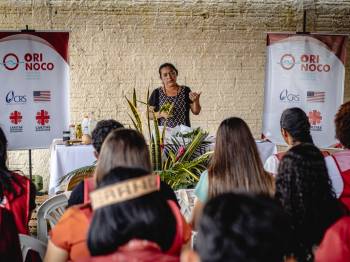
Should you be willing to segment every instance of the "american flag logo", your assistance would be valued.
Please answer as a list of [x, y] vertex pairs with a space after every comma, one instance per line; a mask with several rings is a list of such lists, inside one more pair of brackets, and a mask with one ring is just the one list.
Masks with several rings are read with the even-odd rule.
[[316, 103], [316, 102], [323, 103], [325, 102], [325, 92], [321, 92], [307, 91], [307, 102]]
[[51, 101], [51, 92], [49, 91], [33, 91], [33, 94], [34, 102], [47, 102]]

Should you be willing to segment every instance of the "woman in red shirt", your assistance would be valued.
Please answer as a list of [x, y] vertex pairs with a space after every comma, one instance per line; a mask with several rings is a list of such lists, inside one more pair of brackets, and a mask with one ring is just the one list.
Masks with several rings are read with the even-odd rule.
[[24, 176], [18, 173], [19, 172], [10, 171], [6, 164], [7, 158], [7, 140], [5, 135], [2, 129], [0, 127], [0, 206], [4, 207], [12, 212], [17, 228], [18, 232], [22, 234], [29, 234], [28, 222], [29, 222], [31, 216], [31, 212], [35, 207], [35, 198], [36, 192], [35, 185], [28, 179]]

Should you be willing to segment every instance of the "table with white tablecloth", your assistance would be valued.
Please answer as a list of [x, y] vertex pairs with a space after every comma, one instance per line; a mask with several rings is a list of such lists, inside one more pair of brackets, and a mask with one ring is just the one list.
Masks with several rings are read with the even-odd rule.
[[92, 165], [96, 160], [94, 153], [94, 149], [92, 145], [79, 145], [67, 146], [59, 144], [53, 144], [51, 148], [50, 167], [49, 195], [55, 194], [59, 189], [59, 182], [63, 176], [74, 170], [85, 166]]

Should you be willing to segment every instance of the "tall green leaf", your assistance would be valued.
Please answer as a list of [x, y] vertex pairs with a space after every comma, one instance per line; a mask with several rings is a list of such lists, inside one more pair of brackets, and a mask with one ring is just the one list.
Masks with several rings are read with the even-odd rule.
[[136, 109], [137, 107], [137, 102], [136, 91], [134, 87], [133, 92], [133, 104]]
[[135, 121], [137, 125], [137, 130], [141, 133], [143, 134], [142, 125], [140, 114], [137, 109], [131, 101], [126, 97], [126, 99], [133, 114], [135, 118]]
[[160, 135], [159, 130], [158, 121], [156, 117], [154, 112], [153, 111], [153, 115], [154, 131], [155, 135], [153, 140], [154, 148], [154, 160], [155, 162], [153, 163], [154, 167], [154, 170], [161, 170], [162, 165], [161, 160], [161, 149], [160, 144], [161, 146]]
[[152, 137], [151, 131], [150, 120], [150, 107], [148, 102], [149, 100], [149, 88], [147, 91], [147, 104], [146, 102], [147, 108], [146, 112], [147, 114], [147, 123], [149, 138], [150, 143], [151, 143]]

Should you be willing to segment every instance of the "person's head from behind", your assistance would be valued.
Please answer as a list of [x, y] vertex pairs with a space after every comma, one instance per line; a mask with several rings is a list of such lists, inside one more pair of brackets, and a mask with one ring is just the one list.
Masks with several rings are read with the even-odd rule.
[[[92, 198], [92, 205], [94, 209], [93, 218], [91, 222], [88, 237], [88, 245], [91, 255], [97, 256], [111, 253], [130, 241], [134, 239], [143, 240], [147, 240], [157, 244], [163, 251], [167, 251], [172, 245], [176, 231], [176, 221], [168, 204], [159, 192], [155, 174], [148, 174], [147, 170], [136, 168], [126, 168], [118, 167], [105, 174], [102, 179], [97, 184], [97, 191], [106, 190], [106, 187], [115, 186], [120, 187], [115, 191], [118, 191], [117, 198], [113, 198], [109, 196], [108, 200], [116, 200], [112, 203], [96, 207], [93, 195]], [[155, 179], [153, 185], [155, 190], [141, 194], [136, 194], [143, 190], [141, 185], [145, 185], [144, 181], [137, 181], [137, 188], [135, 179], [146, 178]], [[117, 199], [122, 195], [123, 191], [123, 197], [128, 196], [131, 198], [125, 200]], [[129, 182], [128, 186], [122, 183]], [[105, 192], [103, 196], [108, 196]], [[102, 199], [98, 198], [99, 202]]]
[[104, 175], [108, 173], [112, 169], [116, 167], [123, 167], [140, 168], [150, 173], [152, 169], [150, 159], [148, 147], [144, 138], [142, 134], [135, 130], [131, 129], [125, 129], [123, 128], [114, 130], [108, 135], [103, 144], [100, 153], [95, 173], [97, 182], [101, 181]]
[[295, 243], [301, 243], [296, 251], [296, 255], [305, 256], [304, 252], [310, 251], [312, 246], [319, 243], [326, 229], [337, 219], [343, 214], [343, 210], [334, 193], [332, 187], [323, 155], [318, 148], [311, 144], [303, 143], [292, 147], [283, 157], [278, 169], [278, 174], [276, 182], [276, 198], [281, 204], [285, 211], [289, 216], [294, 229]]
[[299, 108], [295, 107], [293, 108], [289, 108], [283, 111], [280, 120], [281, 134], [285, 141], [289, 145], [293, 145], [299, 143], [309, 143], [313, 144], [313, 140], [310, 131], [310, 125], [309, 120], [305, 112]]
[[7, 167], [6, 163], [7, 157], [7, 140], [5, 134], [0, 126], [0, 170], [8, 170]]
[[350, 149], [350, 101], [343, 104], [338, 111], [335, 118], [336, 133], [336, 137], [345, 148]]
[[235, 191], [236, 192], [269, 193], [271, 192], [271, 188], [270, 181], [267, 181], [263, 167], [257, 148], [255, 141], [247, 124], [241, 118], [235, 117], [227, 118], [221, 123], [217, 132], [215, 148], [213, 156], [208, 170], [209, 176], [209, 196], [212, 197], [222, 193]]
[[289, 225], [282, 209], [274, 200], [266, 196], [260, 195], [254, 195], [226, 193], [209, 200], [205, 206], [200, 220], [198, 232], [195, 244], [195, 249], [198, 254], [198, 257], [193, 253], [184, 254], [184, 261], [219, 262], [223, 261], [248, 262], [256, 262], [261, 261], [278, 262], [283, 261], [283, 257], [286, 253], [289, 233]]
[[92, 144], [95, 150], [97, 156], [99, 155], [103, 142], [111, 131], [119, 128], [123, 128], [124, 127], [122, 124], [115, 120], [111, 119], [107, 120], [102, 120], [98, 122], [92, 133]]

